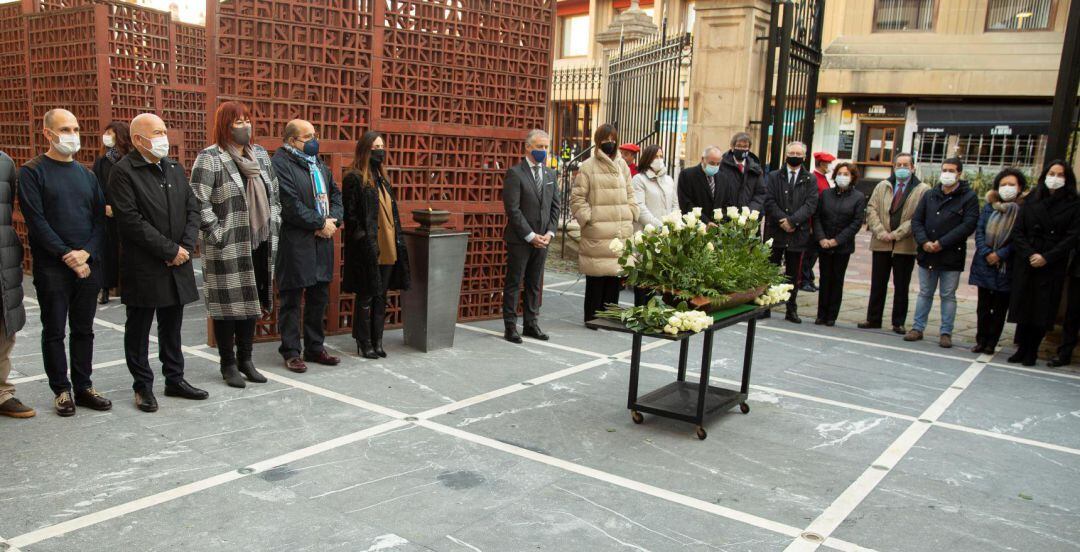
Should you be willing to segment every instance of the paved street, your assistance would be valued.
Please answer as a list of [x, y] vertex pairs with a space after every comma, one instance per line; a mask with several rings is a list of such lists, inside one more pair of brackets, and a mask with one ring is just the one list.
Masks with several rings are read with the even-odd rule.
[[[35, 308], [14, 352], [20, 398], [41, 411], [33, 421], [0, 420], [5, 462], [0, 474], [0, 533], [9, 550], [188, 550], [513, 551], [526, 550], [709, 550], [1052, 551], [1080, 549], [1080, 375], [1004, 365], [1002, 358], [941, 349], [931, 342], [907, 344], [891, 334], [788, 324], [776, 318], [758, 324], [749, 414], [729, 413], [707, 421], [708, 440], [698, 441], [691, 425], [646, 415], [644, 425], [634, 425], [626, 408], [630, 336], [585, 330], [580, 323], [583, 279], [549, 272], [543, 319], [553, 341], [512, 345], [499, 338], [499, 320], [459, 325], [456, 348], [423, 355], [403, 348], [400, 331], [388, 332], [388, 360], [359, 360], [347, 335], [328, 340], [345, 362], [299, 375], [284, 371], [274, 344], [257, 345], [256, 359], [272, 381], [240, 390], [226, 387], [218, 375], [214, 350], [206, 348], [202, 305], [188, 307], [185, 337], [188, 378], [212, 394], [206, 402], [186, 402], [159, 395], [162, 410], [152, 415], [135, 410], [122, 354], [122, 308], [115, 302], [98, 313], [95, 383], [116, 404], [110, 413], [80, 412], [71, 420], [55, 417], [41, 369]], [[740, 377], [745, 325], [718, 332], [712, 365], [714, 385], [731, 386]], [[667, 341], [647, 341], [640, 386], [643, 392], [672, 381], [679, 348]], [[695, 372], [702, 339], [692, 340], [690, 369]]]

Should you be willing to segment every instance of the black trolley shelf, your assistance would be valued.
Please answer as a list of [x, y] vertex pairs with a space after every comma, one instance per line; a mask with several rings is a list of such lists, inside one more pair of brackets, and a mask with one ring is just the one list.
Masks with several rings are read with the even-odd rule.
[[[744, 415], [751, 410], [746, 402], [748, 395], [756, 326], [756, 321], [765, 316], [767, 308], [754, 305], [744, 305], [713, 314], [714, 323], [701, 332], [704, 340], [699, 382], [686, 382], [686, 373], [689, 342], [694, 333], [684, 332], [675, 335], [634, 332], [617, 320], [595, 319], [587, 322], [586, 326], [593, 329], [629, 333], [633, 335], [630, 377], [627, 406], [635, 423], [640, 425], [644, 420], [642, 412], [695, 424], [697, 437], [702, 440], [708, 438], [703, 423], [706, 416], [729, 410], [737, 404]], [[741, 389], [735, 390], [709, 385], [714, 335], [716, 331], [744, 322], [748, 324], [744, 350]], [[678, 372], [676, 381], [639, 397], [638, 388], [643, 336], [680, 342], [680, 350]]]

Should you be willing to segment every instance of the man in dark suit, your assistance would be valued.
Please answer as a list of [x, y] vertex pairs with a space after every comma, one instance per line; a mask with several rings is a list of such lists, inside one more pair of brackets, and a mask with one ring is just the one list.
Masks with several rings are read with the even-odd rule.
[[110, 174], [108, 204], [112, 206], [123, 254], [120, 264], [121, 298], [127, 313], [124, 342], [127, 365], [132, 376], [136, 407], [145, 412], [157, 412], [158, 404], [153, 392], [154, 374], [148, 359], [149, 331], [156, 315], [160, 358], [165, 379], [165, 395], [196, 400], [206, 399], [209, 393], [191, 386], [184, 378], [184, 360], [181, 341], [181, 330], [184, 306], [200, 299], [190, 258], [194, 250], [200, 217], [198, 204], [181, 165], [168, 157], [169, 144], [165, 122], [154, 114], [142, 114], [132, 120], [130, 128], [134, 150], [117, 162]]
[[[325, 336], [324, 319], [329, 300], [329, 285], [335, 274], [335, 256], [333, 239], [343, 217], [342, 197], [330, 169], [318, 158], [319, 144], [313, 124], [303, 120], [293, 120], [286, 124], [283, 137], [283, 146], [277, 150], [272, 160], [273, 169], [279, 181], [282, 221], [278, 263], [275, 273], [280, 297], [279, 324], [281, 343], [279, 349], [287, 369], [296, 373], [307, 372], [307, 361], [330, 367], [339, 364], [340, 358], [328, 354], [324, 346]], [[301, 347], [301, 302], [303, 302], [303, 346]]]
[[505, 326], [505, 339], [513, 343], [522, 343], [522, 338], [517, 329], [517, 308], [522, 278], [525, 285], [524, 325], [523, 335], [545, 341], [549, 337], [540, 329], [537, 322], [542, 291], [541, 287], [548, 248], [558, 222], [560, 207], [555, 172], [544, 165], [550, 148], [550, 138], [546, 132], [535, 129], [529, 132], [525, 140], [525, 160], [508, 170], [504, 178], [503, 201], [508, 220], [504, 235], [507, 246], [507, 274], [504, 288], [503, 315]]
[[787, 305], [786, 320], [795, 323], [802, 323], [797, 313], [796, 299], [801, 273], [801, 264], [803, 253], [811, 242], [810, 220], [818, 204], [817, 179], [803, 166], [806, 155], [806, 146], [799, 141], [787, 144], [785, 166], [769, 174], [765, 181], [766, 195], [764, 204], [765, 214], [765, 236], [772, 248], [771, 261], [778, 265], [783, 263], [788, 281], [793, 285]]
[[680, 209], [686, 214], [696, 207], [701, 207], [703, 221], [712, 223], [714, 210], [726, 211], [728, 207], [747, 208], [761, 212], [764, 202], [763, 171], [755, 156], [749, 151], [752, 143], [749, 133], [739, 132], [732, 138], [730, 151], [724, 153], [716, 145], [705, 148], [701, 164], [680, 173], [678, 189]]

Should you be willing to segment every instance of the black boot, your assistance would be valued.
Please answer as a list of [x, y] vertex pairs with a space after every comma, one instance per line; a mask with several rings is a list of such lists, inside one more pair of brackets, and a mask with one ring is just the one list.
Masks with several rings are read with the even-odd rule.
[[353, 336], [357, 345], [357, 355], [368, 359], [376, 359], [380, 357], [373, 350], [371, 342], [371, 312], [372, 310], [370, 306], [360, 306], [361, 298], [357, 298], [357, 305], [355, 309], [355, 314], [353, 318]]
[[370, 341], [360, 340], [356, 340], [357, 348], [357, 355], [369, 359], [376, 359], [381, 358], [375, 352]]
[[249, 382], [256, 383], [267, 383], [267, 378], [257, 371], [252, 361], [253, 344], [252, 342], [254, 335], [246, 335], [237, 340], [238, 371], [244, 375]]
[[375, 298], [371, 310], [371, 339], [372, 347], [376, 355], [383, 358], [387, 357], [387, 354], [383, 348], [383, 336], [385, 323], [386, 297], [384, 296]]
[[228, 386], [238, 388], [246, 388], [246, 383], [239, 371], [235, 360], [223, 360], [220, 367], [221, 374]]

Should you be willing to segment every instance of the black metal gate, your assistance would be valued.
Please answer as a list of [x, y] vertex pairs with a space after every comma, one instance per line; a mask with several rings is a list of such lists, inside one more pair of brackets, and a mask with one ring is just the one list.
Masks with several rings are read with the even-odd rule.
[[770, 170], [778, 169], [784, 157], [785, 144], [794, 141], [804, 142], [810, 149], [813, 139], [817, 94], [818, 76], [822, 59], [821, 47], [825, 0], [774, 0], [772, 4], [771, 20], [766, 61], [766, 77], [759, 145], [759, 158]]
[[559, 178], [562, 203], [562, 251], [565, 251], [566, 228], [570, 220], [569, 197], [574, 177], [580, 163], [592, 155], [592, 132], [599, 124], [610, 123], [617, 126], [621, 143], [634, 143], [640, 146], [658, 144], [664, 151], [669, 173], [675, 176], [679, 135], [686, 124], [684, 81], [688, 78], [692, 46], [691, 35], [687, 33], [667, 34], [666, 20], [655, 38], [630, 45], [621, 42], [619, 48], [609, 55], [604, 66], [562, 69], [553, 72], [552, 117], [552, 144], [559, 162]]

